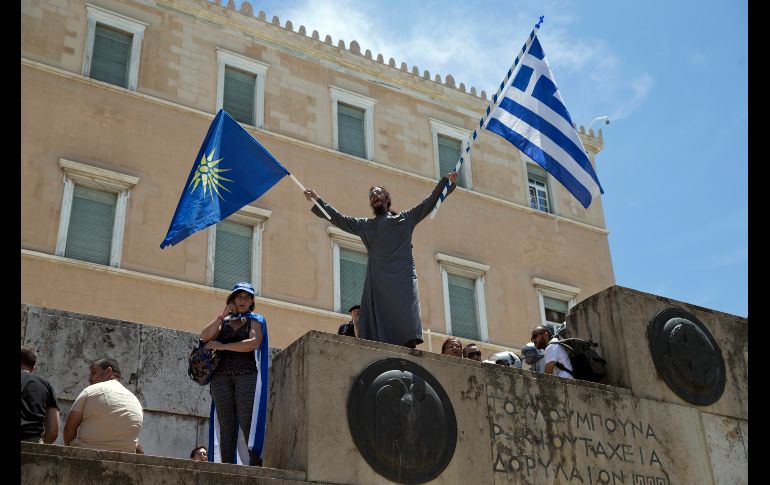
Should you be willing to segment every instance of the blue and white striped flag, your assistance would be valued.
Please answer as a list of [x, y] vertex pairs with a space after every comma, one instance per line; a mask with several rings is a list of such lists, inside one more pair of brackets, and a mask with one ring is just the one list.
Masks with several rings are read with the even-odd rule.
[[570, 191], [586, 209], [590, 205], [592, 198], [604, 192], [557, 88], [554, 78], [534, 30], [531, 40], [511, 76], [511, 81], [495, 109], [491, 113], [484, 127], [506, 139], [550, 173]]

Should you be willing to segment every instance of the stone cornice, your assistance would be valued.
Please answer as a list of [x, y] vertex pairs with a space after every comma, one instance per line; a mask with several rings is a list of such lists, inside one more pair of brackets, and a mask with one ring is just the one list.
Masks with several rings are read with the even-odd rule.
[[[213, 294], [222, 299], [226, 298], [231, 291], [200, 284], [123, 268], [118, 268], [74, 259], [22, 248], [21, 253], [22, 258], [29, 258], [77, 267], [86, 270], [130, 277], [142, 280], [151, 281], [158, 284], [180, 287], [197, 292], [197, 294]], [[349, 316], [345, 314], [261, 296], [255, 296], [255, 302], [263, 306], [268, 306], [297, 311], [315, 316], [347, 320]]]

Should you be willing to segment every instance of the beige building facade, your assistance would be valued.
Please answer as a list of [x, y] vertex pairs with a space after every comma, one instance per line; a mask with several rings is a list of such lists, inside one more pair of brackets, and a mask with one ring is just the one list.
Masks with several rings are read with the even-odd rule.
[[[286, 178], [219, 227], [202, 230], [175, 246], [160, 249], [188, 173], [217, 109], [232, 106], [250, 119], [242, 125], [298, 178], [344, 214], [368, 217], [367, 190], [377, 183], [389, 187], [395, 211], [411, 207], [428, 195], [441, 173], [441, 157], [474, 128], [490, 101], [486, 95], [446, 77], [384, 59], [352, 41], [349, 45], [251, 10], [248, 3], [240, 10], [201, 0], [92, 1], [23, 0], [21, 10], [22, 303], [197, 332], [220, 311], [233, 283], [222, 269], [229, 264], [225, 243], [248, 248], [247, 273], [259, 293], [256, 310], [267, 317], [271, 346], [283, 348], [311, 329], [333, 332], [348, 319], [346, 312], [363, 248], [361, 241], [311, 214], [309, 205], [298, 187]], [[463, 184], [444, 202], [435, 219], [425, 219], [414, 233], [414, 257], [418, 276], [425, 343], [417, 348], [438, 352], [447, 334], [483, 344], [484, 355], [499, 349], [517, 349], [528, 341], [532, 325], [558, 320], [576, 303], [615, 284], [601, 197], [586, 210], [556, 181], [540, 174], [515, 147], [491, 132], [481, 132], [463, 172]], [[580, 128], [580, 135], [593, 162], [603, 146], [602, 134]], [[119, 81], [107, 79], [116, 65], [121, 68]], [[233, 105], [236, 91], [248, 102]]]

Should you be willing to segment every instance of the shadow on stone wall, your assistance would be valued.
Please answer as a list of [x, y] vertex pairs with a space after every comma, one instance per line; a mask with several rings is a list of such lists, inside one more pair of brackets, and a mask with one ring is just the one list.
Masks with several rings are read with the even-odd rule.
[[[188, 459], [190, 450], [199, 443], [208, 443], [208, 425], [211, 402], [208, 386], [199, 386], [187, 376], [187, 358], [193, 347], [197, 346], [199, 334], [195, 333], [41, 307], [21, 305], [21, 344], [35, 349], [38, 354], [37, 373], [51, 382], [57, 395], [62, 414], [60, 431], [74, 399], [87, 386], [90, 363], [101, 358], [114, 358], [121, 366], [123, 384], [137, 396], [144, 409], [144, 420], [139, 440], [147, 454]], [[269, 364], [281, 349], [271, 348]], [[63, 444], [61, 433], [55, 444]]]

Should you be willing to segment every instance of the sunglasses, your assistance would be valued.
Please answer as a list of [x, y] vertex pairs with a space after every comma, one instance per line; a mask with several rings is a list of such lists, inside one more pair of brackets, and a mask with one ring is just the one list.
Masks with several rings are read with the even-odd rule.
[[481, 355], [481, 351], [471, 351], [473, 352], [468, 352], [465, 356], [469, 358], [482, 356]]

